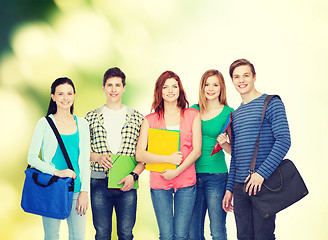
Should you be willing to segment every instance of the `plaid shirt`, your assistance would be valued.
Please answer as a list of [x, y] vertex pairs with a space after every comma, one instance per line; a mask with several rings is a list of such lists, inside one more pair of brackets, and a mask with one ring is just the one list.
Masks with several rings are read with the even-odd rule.
[[[144, 117], [141, 113], [126, 106], [127, 112], [124, 125], [121, 131], [122, 138], [122, 142], [121, 146], [119, 150], [116, 154], [120, 155], [135, 156], [136, 145], [138, 140], [141, 125]], [[89, 122], [90, 136], [90, 142], [91, 152], [102, 154], [112, 154], [107, 145], [107, 133], [104, 124], [103, 110], [104, 106], [103, 106], [92, 111], [88, 112], [85, 118]], [[96, 175], [100, 178], [102, 178], [98, 176], [108, 176], [108, 172], [97, 162], [91, 162], [91, 177], [96, 176]]]

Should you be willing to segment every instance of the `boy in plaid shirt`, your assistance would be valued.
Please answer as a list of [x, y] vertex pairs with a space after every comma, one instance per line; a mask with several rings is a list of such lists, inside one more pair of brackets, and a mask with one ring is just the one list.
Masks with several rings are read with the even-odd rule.
[[107, 239], [111, 239], [112, 223], [112, 216], [113, 208], [115, 207], [117, 227], [117, 234], [119, 239], [126, 240], [133, 239], [132, 230], [134, 226], [136, 218], [137, 194], [136, 189], [132, 189], [134, 183], [144, 169], [144, 164], [138, 163], [133, 171], [122, 179], [118, 184], [124, 183], [122, 189], [110, 189], [107, 187], [108, 183], [108, 171], [112, 166], [111, 154], [135, 156], [135, 151], [143, 116], [137, 111], [122, 104], [122, 96], [126, 89], [125, 75], [118, 67], [107, 69], [104, 75], [103, 82], [103, 90], [107, 99], [106, 104], [101, 107], [87, 113], [86, 118], [89, 123], [90, 133], [91, 157], [91, 205], [93, 217], [93, 223], [96, 230], [96, 234], [95, 239], [100, 240]]

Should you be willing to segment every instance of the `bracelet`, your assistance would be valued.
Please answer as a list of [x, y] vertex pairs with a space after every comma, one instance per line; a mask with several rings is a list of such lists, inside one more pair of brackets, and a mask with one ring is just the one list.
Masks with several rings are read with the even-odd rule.
[[137, 181], [139, 177], [139, 175], [137, 173], [133, 172], [131, 172], [130, 175], [132, 175], [135, 182], [136, 181]]

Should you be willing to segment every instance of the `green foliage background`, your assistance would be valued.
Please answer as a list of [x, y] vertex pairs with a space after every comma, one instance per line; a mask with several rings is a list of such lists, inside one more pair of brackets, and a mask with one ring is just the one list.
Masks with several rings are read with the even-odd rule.
[[[138, 109], [145, 114], [149, 113], [155, 79], [165, 70], [173, 70], [181, 77], [190, 103], [197, 102], [199, 81], [202, 73], [211, 68], [220, 69], [226, 80], [229, 105], [237, 109], [240, 103], [240, 98], [231, 84], [228, 73], [229, 64], [237, 58], [246, 58], [253, 62], [257, 71], [257, 89], [263, 92], [280, 94], [285, 103], [292, 135], [292, 147], [288, 154], [296, 163], [309, 187], [310, 195], [277, 216], [277, 239], [327, 239], [328, 231], [326, 227], [328, 210], [323, 201], [328, 196], [323, 190], [328, 165], [324, 151], [327, 140], [327, 100], [328, 32], [328, 2], [323, 0], [305, 1], [279, 1], [272, 2], [255, 0], [245, 1], [184, 0], [174, 1], [143, 0], [139, 1], [127, 0], [118, 1], [104, 0], [13, 0], [1, 1], [0, 16], [0, 154], [0, 239], [43, 239], [42, 224], [40, 217], [24, 213], [20, 207], [20, 200], [29, 143], [37, 120], [45, 115], [48, 104], [51, 83], [60, 76], [70, 77], [76, 85], [77, 93], [75, 107], [77, 116], [84, 116], [88, 111], [106, 103], [101, 87], [103, 74], [109, 67], [118, 66], [127, 74], [127, 90], [124, 97], [124, 103]], [[141, 176], [137, 222], [134, 233], [136, 239], [158, 239], [158, 231], [150, 200], [147, 171]], [[227, 221], [229, 239], [237, 239], [233, 215], [229, 213]], [[94, 233], [90, 210], [88, 210], [87, 239], [93, 239]], [[67, 236], [67, 224], [62, 224], [62, 237]], [[211, 236], [206, 222], [206, 237]]]

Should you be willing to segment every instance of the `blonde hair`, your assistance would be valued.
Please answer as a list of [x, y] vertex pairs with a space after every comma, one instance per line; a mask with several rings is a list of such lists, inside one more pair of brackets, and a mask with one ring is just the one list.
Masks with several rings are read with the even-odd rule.
[[211, 70], [208, 70], [202, 75], [200, 83], [199, 92], [199, 102], [200, 112], [203, 112], [207, 110], [206, 100], [205, 91], [205, 85], [208, 78], [212, 76], [216, 76], [218, 78], [220, 87], [220, 93], [218, 99], [219, 103], [223, 104], [224, 105], [228, 105], [226, 95], [226, 88], [224, 78], [222, 74], [217, 70], [213, 69], [209, 69]]

